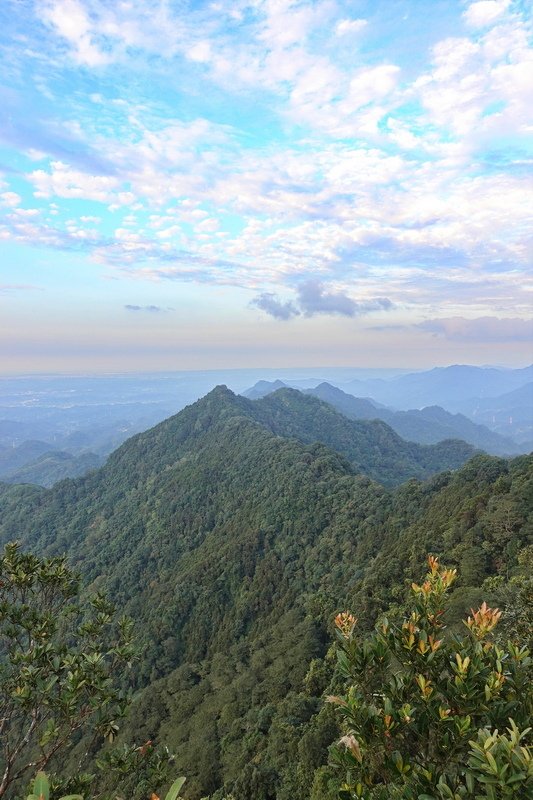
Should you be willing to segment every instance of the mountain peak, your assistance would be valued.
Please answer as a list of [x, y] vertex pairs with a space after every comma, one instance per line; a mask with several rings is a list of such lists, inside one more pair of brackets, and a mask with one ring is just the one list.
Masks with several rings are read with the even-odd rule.
[[279, 389], [284, 388], [288, 386], [282, 381], [278, 379], [273, 381], [261, 380], [257, 381], [256, 384], [242, 393], [244, 397], [254, 400], [259, 399]]
[[209, 393], [205, 395], [205, 398], [214, 397], [236, 397], [235, 393], [231, 390], [224, 384], [219, 384], [212, 389]]

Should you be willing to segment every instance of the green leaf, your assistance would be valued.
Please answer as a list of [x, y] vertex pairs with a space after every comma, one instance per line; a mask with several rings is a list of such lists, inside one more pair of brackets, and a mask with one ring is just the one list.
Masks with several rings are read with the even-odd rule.
[[44, 772], [41, 771], [37, 773], [34, 781], [33, 792], [40, 800], [49, 800], [49, 784], [47, 776]]
[[173, 783], [168, 792], [166, 796], [165, 800], [179, 800], [179, 793], [185, 782], [187, 778], [183, 777], [180, 777]]

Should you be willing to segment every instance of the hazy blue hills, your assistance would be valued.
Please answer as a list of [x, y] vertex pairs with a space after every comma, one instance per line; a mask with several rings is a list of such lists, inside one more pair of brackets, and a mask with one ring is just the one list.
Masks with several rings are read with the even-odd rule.
[[528, 383], [514, 390], [495, 397], [476, 398], [472, 401], [468, 410], [470, 416], [479, 421], [502, 433], [513, 436], [518, 442], [533, 442], [533, 382]]
[[381, 404], [367, 398], [355, 397], [328, 383], [324, 382], [315, 387], [306, 390], [306, 393], [329, 403], [346, 416], [352, 419], [381, 419], [388, 422], [394, 418], [394, 411]]
[[[532, 459], [524, 457], [510, 461], [478, 455], [456, 471], [441, 473], [425, 482], [414, 480], [390, 489], [366, 476], [373, 473], [395, 485], [404, 473], [427, 474], [439, 464], [458, 462], [473, 451], [461, 442], [429, 447], [404, 442], [382, 421], [352, 421], [314, 397], [286, 388], [253, 402], [220, 387], [174, 416], [123, 443], [101, 468], [79, 479], [62, 481], [51, 489], [0, 485], [0, 541], [17, 538], [39, 553], [66, 552], [91, 589], [106, 589], [122, 611], [134, 617], [142, 652], [135, 685], [136, 701], [121, 735], [130, 742], [162, 741], [176, 754], [177, 769], [188, 776], [187, 799], [198, 800], [208, 794], [217, 800], [231, 793], [235, 799], [309, 800], [316, 771], [327, 762], [327, 747], [338, 735], [331, 709], [322, 703], [333, 665], [328, 657], [332, 614], [345, 607], [355, 609], [364, 627], [401, 595], [406, 577], [421, 574], [426, 551], [439, 552], [460, 570], [461, 579], [452, 600], [456, 615], [480, 600], [484, 578], [514, 574], [518, 553], [531, 535]], [[76, 769], [77, 753], [73, 752], [67, 769]]]
[[270, 394], [278, 389], [285, 388], [289, 388], [290, 385], [280, 380], [269, 381], [265, 380], [260, 380], [252, 387], [241, 394], [251, 400], [259, 399]]
[[435, 433], [437, 430], [439, 439], [445, 435], [449, 437], [453, 435], [465, 440], [476, 447], [494, 455], [510, 455], [525, 452], [511, 438], [500, 435], [492, 431], [482, 424], [477, 424], [461, 413], [452, 414], [439, 406], [428, 406], [420, 410], [416, 409], [405, 412], [397, 412], [393, 426], [404, 438], [412, 438], [408, 435], [410, 427], [424, 426], [426, 433], [424, 438], [418, 438], [414, 440], [430, 442], [435, 441]]
[[404, 439], [426, 444], [430, 444], [452, 438], [459, 438], [478, 448], [494, 455], [510, 455], [522, 452], [521, 448], [510, 438], [501, 436], [482, 425], [474, 423], [462, 414], [452, 414], [439, 406], [429, 406], [422, 409], [414, 409], [406, 411], [396, 411], [377, 405], [366, 399], [355, 398], [339, 389], [328, 384], [323, 384], [305, 392], [330, 403], [342, 413], [351, 418], [373, 419], [378, 418], [384, 420]]
[[26, 464], [38, 458], [53, 449], [50, 443], [37, 440], [28, 440], [17, 446], [10, 446], [0, 445], [0, 477], [22, 467]]
[[29, 461], [20, 467], [0, 473], [0, 480], [13, 484], [27, 483], [34, 484], [44, 487], [51, 487], [57, 482], [66, 478], [73, 478], [84, 475], [88, 472], [101, 466], [104, 460], [94, 453], [84, 453], [78, 456], [62, 451], [47, 451], [34, 460]]
[[46, 487], [50, 487], [57, 481], [69, 477], [78, 477], [93, 469], [102, 465], [104, 457], [89, 451], [82, 451], [79, 455], [58, 449], [47, 442], [27, 440], [16, 447], [0, 445], [0, 480], [10, 483], [33, 483]]
[[349, 393], [361, 396], [367, 396], [398, 409], [420, 408], [430, 405], [439, 405], [450, 411], [458, 411], [463, 412], [471, 406], [472, 399], [501, 395], [518, 388], [533, 380], [533, 365], [520, 369], [507, 369], [486, 368], [463, 365], [455, 365], [450, 367], [438, 368], [423, 372], [412, 373], [387, 380], [356, 380], [345, 383], [342, 388]]

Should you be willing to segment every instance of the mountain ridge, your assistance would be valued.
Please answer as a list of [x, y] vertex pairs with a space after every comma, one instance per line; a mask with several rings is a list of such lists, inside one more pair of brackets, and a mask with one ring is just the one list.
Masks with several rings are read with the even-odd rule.
[[[457, 471], [447, 471], [422, 482], [414, 479], [390, 489], [359, 473], [347, 458], [313, 437], [324, 432], [332, 439], [346, 431], [383, 434], [377, 442], [389, 446], [400, 438], [384, 423], [353, 423], [317, 399], [285, 388], [258, 402], [239, 397], [220, 386], [197, 403], [123, 444], [99, 470], [79, 479], [64, 480], [51, 489], [0, 485], [0, 541], [16, 538], [43, 555], [67, 552], [72, 565], [81, 571], [87, 591], [106, 590], [121, 611], [133, 616], [143, 653], [134, 686], [136, 699], [120, 741], [162, 741], [176, 754], [177, 769], [188, 776], [186, 797], [195, 800], [209, 795], [218, 800], [231, 793], [236, 800], [309, 800], [314, 774], [327, 761], [327, 748], [337, 735], [334, 721], [321, 698], [331, 675], [328, 653], [332, 615], [343, 608], [355, 608], [365, 627], [398, 598], [407, 573], [418, 576], [426, 552], [442, 552], [462, 573], [453, 601], [458, 612], [479, 601], [483, 579], [516, 568], [513, 556], [525, 541], [533, 458], [508, 461], [477, 454]], [[302, 749], [304, 772], [286, 754]], [[69, 767], [75, 770], [77, 754], [74, 749]]]
[[[331, 405], [344, 415], [353, 420], [371, 420], [380, 419], [389, 425], [401, 438], [421, 444], [434, 444], [451, 439], [460, 439], [475, 447], [495, 455], [515, 455], [525, 451], [516, 442], [493, 432], [484, 426], [476, 424], [462, 414], [451, 414], [438, 406], [430, 406], [420, 410], [397, 411], [367, 398], [357, 398], [326, 382], [322, 382], [313, 388], [303, 390], [302, 393], [316, 397]], [[253, 386], [245, 395], [262, 398], [276, 391], [275, 385], [279, 382], [263, 382], [256, 393]]]

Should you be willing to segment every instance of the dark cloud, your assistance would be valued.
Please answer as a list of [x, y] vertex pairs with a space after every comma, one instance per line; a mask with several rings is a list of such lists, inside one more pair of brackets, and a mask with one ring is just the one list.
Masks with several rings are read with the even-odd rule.
[[356, 317], [374, 311], [387, 310], [393, 307], [393, 303], [387, 298], [380, 297], [358, 302], [342, 292], [328, 292], [322, 283], [314, 281], [307, 281], [296, 288], [297, 300], [282, 302], [275, 293], [264, 292], [253, 299], [251, 305], [258, 308], [276, 319], [287, 320], [302, 314], [308, 318], [317, 314], [337, 314], [350, 317]]
[[251, 305], [256, 307], [273, 317], [280, 320], [287, 320], [299, 315], [299, 311], [291, 301], [285, 302], [281, 301], [274, 293], [265, 292], [260, 294], [251, 301]]
[[164, 308], [159, 306], [153, 305], [149, 305], [143, 306], [131, 304], [127, 304], [123, 307], [129, 311], [136, 312], [163, 313], [174, 309], [168, 307]]
[[305, 316], [312, 316], [318, 313], [335, 314], [339, 314], [350, 317], [355, 315], [357, 305], [354, 300], [342, 293], [330, 293], [326, 292], [323, 284], [313, 281], [307, 281], [299, 286], [297, 289], [299, 305], [302, 309]]
[[388, 298], [380, 297], [358, 302], [342, 292], [327, 292], [322, 282], [308, 281], [297, 287], [299, 305], [306, 317], [318, 314], [338, 314], [350, 317], [354, 317], [374, 311], [385, 310], [392, 308], [393, 304]]
[[533, 339], [533, 321], [516, 318], [500, 318], [487, 316], [473, 319], [469, 319], [461, 317], [455, 317], [427, 320], [415, 326], [436, 336], [441, 336], [449, 340], [464, 341], [502, 342], [509, 341], [529, 341]]

